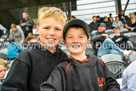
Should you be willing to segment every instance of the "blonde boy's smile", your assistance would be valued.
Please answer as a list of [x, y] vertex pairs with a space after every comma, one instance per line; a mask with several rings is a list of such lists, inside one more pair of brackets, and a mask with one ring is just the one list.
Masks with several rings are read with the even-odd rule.
[[50, 46], [54, 48], [56, 48], [57, 44], [58, 45], [62, 38], [64, 25], [60, 20], [55, 17], [49, 17], [41, 20], [39, 25], [37, 29], [40, 36], [40, 42], [45, 45], [46, 45], [46, 47]]

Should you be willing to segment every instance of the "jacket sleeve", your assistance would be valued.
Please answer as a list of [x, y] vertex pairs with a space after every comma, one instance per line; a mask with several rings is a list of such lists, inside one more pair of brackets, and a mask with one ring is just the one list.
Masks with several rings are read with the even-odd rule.
[[105, 75], [106, 87], [106, 91], [120, 91], [120, 86], [116, 80], [112, 72], [108, 69], [106, 65], [104, 63], [104, 71]]
[[58, 67], [58, 65], [53, 71], [50, 76], [46, 82], [42, 83], [40, 87], [41, 91], [66, 91], [66, 79], [65, 75], [66, 77], [65, 72], [62, 67]]
[[28, 22], [26, 24], [27, 27], [33, 27], [33, 23], [34, 24], [32, 19], [28, 19]]
[[102, 38], [103, 37], [100, 33], [99, 35], [94, 35], [92, 38], [93, 43], [94, 42]]
[[1, 91], [27, 91], [27, 80], [28, 70], [28, 66], [26, 64], [19, 60], [14, 60], [14, 61], [10, 70], [7, 76], [2, 85]]

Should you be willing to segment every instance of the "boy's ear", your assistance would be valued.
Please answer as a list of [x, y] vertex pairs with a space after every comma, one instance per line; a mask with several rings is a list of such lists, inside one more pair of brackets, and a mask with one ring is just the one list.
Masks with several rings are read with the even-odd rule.
[[88, 38], [87, 43], [90, 44], [90, 40]]
[[66, 44], [65, 40], [63, 40], [64, 46]]

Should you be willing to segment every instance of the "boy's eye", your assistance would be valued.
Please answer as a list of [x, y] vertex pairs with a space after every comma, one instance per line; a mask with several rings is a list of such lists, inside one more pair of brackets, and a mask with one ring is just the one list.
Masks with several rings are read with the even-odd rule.
[[79, 36], [79, 38], [83, 38], [83, 36]]
[[49, 27], [44, 27], [44, 29], [49, 29]]
[[62, 29], [57, 28], [54, 30], [60, 31]]
[[70, 38], [72, 38], [72, 36], [67, 37]]

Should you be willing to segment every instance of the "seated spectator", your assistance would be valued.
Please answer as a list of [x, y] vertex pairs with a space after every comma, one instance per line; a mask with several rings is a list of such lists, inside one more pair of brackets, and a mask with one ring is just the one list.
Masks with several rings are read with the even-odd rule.
[[16, 43], [14, 38], [10, 37], [9, 40], [9, 44], [7, 48], [7, 57], [12, 60], [13, 59], [17, 58], [15, 57], [19, 55], [19, 53], [24, 49], [21, 47], [20, 46], [18, 43]]
[[123, 25], [125, 24], [127, 19], [128, 19], [128, 16], [125, 15], [123, 10], [121, 10], [119, 15], [118, 16], [120, 21], [122, 21]]
[[99, 25], [97, 33], [96, 33], [92, 36], [93, 48], [95, 51], [95, 53], [96, 55], [99, 48], [103, 42], [106, 38], [109, 38], [108, 34], [105, 33], [106, 27], [105, 23], [100, 23], [100, 25]]
[[121, 56], [123, 60], [125, 56], [126, 59], [128, 59], [128, 55], [132, 53], [132, 51], [122, 50], [126, 48], [123, 48], [127, 46], [126, 42], [130, 39], [128, 37], [120, 34], [120, 28], [118, 27], [114, 27], [113, 29], [115, 36], [111, 39], [108, 38], [104, 40], [103, 44], [101, 46], [98, 51], [97, 56], [101, 57], [102, 56], [106, 54], [117, 54]]
[[124, 70], [122, 80], [122, 86], [121, 91], [136, 91], [136, 61], [135, 61], [132, 63]]
[[130, 19], [127, 19], [126, 21], [125, 28], [126, 28], [134, 32], [136, 32], [136, 21], [135, 14], [134, 13], [130, 13]]
[[115, 22], [113, 22], [112, 27], [120, 27], [121, 29], [125, 28], [123, 26], [123, 24], [120, 20], [119, 22], [119, 17], [117, 15], [115, 18]]
[[106, 25], [106, 29], [112, 29], [112, 21], [111, 23], [108, 19], [108, 17], [104, 17], [104, 22]]
[[7, 62], [0, 58], [0, 91], [1, 91], [1, 87], [4, 80], [5, 74], [6, 74]]
[[34, 35], [38, 36], [37, 27], [35, 23], [33, 26], [33, 27], [32, 31]]
[[33, 36], [33, 34], [32, 33], [28, 33], [27, 37]]
[[96, 16], [96, 18], [97, 22], [101, 23], [102, 21], [100, 17], [101, 16]]
[[15, 24], [11, 24], [10, 34], [11, 35], [9, 36], [14, 38], [16, 43], [18, 43], [22, 44], [24, 41], [24, 34], [21, 28], [17, 27]]
[[27, 37], [26, 40], [27, 44], [30, 44], [32, 42], [38, 42], [38, 38], [34, 35]]
[[120, 87], [115, 78], [104, 63], [96, 57], [88, 55], [88, 57], [85, 53], [86, 49], [86, 45], [90, 42], [88, 32], [89, 34], [89, 28], [87, 24], [81, 20], [75, 19], [75, 21], [69, 21], [64, 28], [63, 36], [64, 42], [67, 46], [66, 46], [67, 48], [70, 52], [71, 56], [67, 57], [64, 62], [60, 64], [56, 67], [55, 68], [49, 77], [48, 80], [41, 85], [41, 91], [120, 91]]
[[108, 19], [112, 24], [114, 21], [111, 13], [110, 12]]
[[89, 24], [90, 30], [91, 32], [95, 30], [98, 30], [98, 27], [100, 23], [96, 20], [96, 16], [93, 16], [93, 21]]

